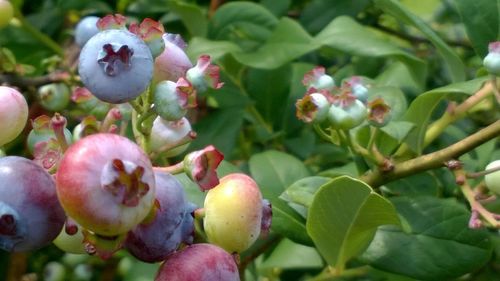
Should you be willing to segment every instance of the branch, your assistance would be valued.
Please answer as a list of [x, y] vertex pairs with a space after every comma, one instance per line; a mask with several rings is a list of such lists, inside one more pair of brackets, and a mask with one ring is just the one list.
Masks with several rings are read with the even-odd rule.
[[70, 75], [66, 72], [55, 72], [46, 75], [33, 77], [25, 77], [14, 74], [0, 74], [0, 85], [5, 84], [12, 85], [21, 88], [37, 87], [48, 84], [53, 83], [62, 82], [66, 81], [70, 79]]
[[[432, 44], [432, 42], [426, 38], [414, 36], [409, 34], [398, 31], [382, 25], [378, 23], [375, 23], [374, 27], [386, 33], [397, 37], [406, 41], [408, 41], [412, 43], [421, 43]], [[470, 49], [472, 49], [472, 45], [468, 42], [466, 41], [462, 41], [447, 39], [443, 39], [447, 45], [449, 45], [455, 47], [460, 47]]]
[[395, 180], [414, 174], [428, 170], [442, 167], [446, 161], [457, 158], [478, 146], [500, 135], [500, 120], [491, 124], [487, 127], [450, 146], [435, 152], [431, 153], [409, 160], [400, 163], [396, 163], [391, 171], [386, 172], [379, 170], [372, 171], [367, 173], [361, 177], [362, 180], [374, 188]]

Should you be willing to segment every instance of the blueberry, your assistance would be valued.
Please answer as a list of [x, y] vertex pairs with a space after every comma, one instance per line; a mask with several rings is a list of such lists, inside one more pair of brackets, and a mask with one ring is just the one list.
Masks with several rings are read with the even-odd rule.
[[156, 212], [152, 221], [144, 222], [128, 233], [125, 244], [125, 248], [133, 255], [141, 261], [150, 262], [157, 262], [162, 261], [175, 251], [182, 242], [191, 242], [194, 229], [193, 218], [191, 214], [193, 210], [192, 206], [187, 204], [183, 187], [179, 181], [169, 173], [163, 172], [155, 172], [156, 192]]
[[44, 169], [28, 159], [15, 156], [0, 157], [0, 248], [11, 252], [30, 251], [40, 248], [48, 244], [55, 239], [63, 227], [65, 219], [64, 211], [59, 203], [53, 178]]
[[176, 280], [193, 281], [240, 281], [237, 265], [232, 255], [217, 246], [209, 244], [194, 244], [174, 254], [162, 264], [154, 281], [172, 281]]
[[99, 17], [93, 16], [88, 16], [81, 19], [76, 26], [75, 31], [75, 40], [77, 44], [81, 47], [83, 47], [88, 40], [92, 37], [99, 32], [99, 30], [96, 24], [99, 19]]
[[117, 29], [103, 30], [97, 34], [88, 41], [83, 48], [80, 54], [79, 73], [85, 86], [94, 95], [103, 101], [117, 104], [129, 101], [135, 98], [145, 91], [151, 81], [153, 73], [153, 57], [147, 45], [137, 36], [125, 30]]

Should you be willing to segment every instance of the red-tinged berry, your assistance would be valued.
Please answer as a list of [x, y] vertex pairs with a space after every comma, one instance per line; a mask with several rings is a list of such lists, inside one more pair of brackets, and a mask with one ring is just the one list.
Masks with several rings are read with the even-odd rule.
[[0, 86], [0, 133], [0, 146], [1, 146], [15, 139], [25, 127], [28, 117], [28, 105], [23, 95], [16, 90], [12, 88], [4, 86]]
[[165, 261], [161, 266], [154, 281], [177, 281], [181, 280], [186, 281], [240, 281], [237, 265], [232, 255], [217, 246], [209, 244], [194, 244], [174, 254]]
[[135, 143], [124, 137], [113, 134], [102, 133], [88, 136], [81, 139], [69, 147], [60, 163], [56, 178], [58, 195], [62, 205], [69, 216], [84, 228], [103, 236], [113, 236], [123, 234], [132, 229], [146, 217], [153, 204], [155, 183], [151, 163], [147, 156]]
[[177, 34], [171, 34], [167, 33], [162, 36], [164, 44], [164, 51], [155, 59], [153, 80], [157, 82], [165, 80], [174, 81], [174, 82], [185, 75], [186, 71], [192, 67], [193, 65], [184, 51], [186, 45], [181, 36]]

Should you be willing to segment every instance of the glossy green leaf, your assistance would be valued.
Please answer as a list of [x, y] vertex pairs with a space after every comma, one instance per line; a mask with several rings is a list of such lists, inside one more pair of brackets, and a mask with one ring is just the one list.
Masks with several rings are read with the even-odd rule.
[[477, 91], [486, 80], [486, 77], [480, 78], [464, 82], [455, 83], [453, 84], [431, 90], [420, 95], [411, 103], [403, 119], [407, 121], [412, 122], [416, 125], [415, 129], [409, 135], [407, 143], [412, 150], [418, 154], [422, 152], [424, 139], [426, 130], [434, 111], [440, 102], [448, 97], [464, 95], [470, 95]]
[[373, 192], [371, 188], [363, 182], [347, 176], [341, 176], [322, 186], [316, 194], [310, 207], [307, 222], [307, 230], [318, 250], [325, 259], [329, 265], [342, 269], [350, 258], [357, 256], [370, 242], [378, 226], [386, 224], [392, 224], [399, 225], [400, 223], [394, 207], [388, 200]]
[[375, 0], [376, 6], [397, 19], [413, 26], [423, 33], [433, 44], [443, 59], [451, 76], [453, 82], [465, 81], [465, 66], [457, 54], [432, 30], [430, 26], [426, 24], [423, 20], [412, 13], [397, 1], [393, 0]]
[[412, 198], [400, 197], [392, 200], [399, 213], [411, 227], [411, 233], [405, 233], [393, 227], [381, 227], [366, 252], [361, 256], [361, 260], [368, 263], [372, 266], [386, 271], [401, 274], [421, 280], [449, 280], [457, 278], [482, 266], [488, 261], [491, 255], [492, 247], [486, 230], [472, 230], [467, 227], [470, 213], [464, 206], [451, 199], [446, 200], [432, 197], [418, 197]]
[[499, 40], [500, 30], [500, 0], [454, 0], [454, 2], [465, 26], [469, 38], [476, 52], [480, 57], [484, 58], [488, 52], [488, 43]]
[[192, 36], [205, 36], [207, 32], [207, 28], [208, 22], [205, 14], [203, 10], [199, 6], [181, 1], [170, 1], [168, 5], [171, 10], [180, 17], [182, 21], [191, 35]]
[[279, 17], [281, 16], [285, 16], [287, 14], [288, 10], [290, 7], [292, 0], [262, 0], [260, 1], [261, 5], [265, 7], [275, 15]]
[[270, 268], [293, 269], [302, 269], [319, 268], [323, 267], [323, 261], [315, 248], [295, 243], [288, 239], [283, 239], [276, 247], [260, 266], [260, 268]]
[[301, 161], [290, 155], [282, 152], [272, 150], [261, 153], [255, 154], [249, 159], [249, 167], [252, 176], [258, 184], [263, 194], [263, 197], [271, 201], [273, 208], [273, 218], [272, 229], [294, 241], [303, 244], [311, 245], [312, 243], [305, 228], [305, 220], [283, 200], [278, 197], [289, 185], [302, 178], [309, 176], [309, 171]]
[[284, 200], [294, 209], [303, 216], [307, 218], [307, 210], [311, 204], [313, 200], [315, 194], [318, 189], [324, 184], [330, 181], [332, 179], [327, 177], [314, 176], [300, 179], [288, 187], [279, 197]]
[[388, 57], [395, 58], [408, 65], [415, 80], [423, 83], [426, 73], [426, 67], [423, 61], [408, 53], [403, 51], [395, 45], [386, 40], [380, 38], [375, 33], [361, 25], [351, 18], [346, 16], [340, 16], [335, 19], [320, 32], [315, 38], [316, 43], [322, 45], [327, 45], [353, 55], [371, 57]]

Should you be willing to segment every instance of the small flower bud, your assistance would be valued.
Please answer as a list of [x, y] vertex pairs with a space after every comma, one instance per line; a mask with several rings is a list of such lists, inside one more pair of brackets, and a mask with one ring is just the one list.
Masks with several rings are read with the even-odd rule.
[[165, 45], [163, 41], [162, 36], [165, 32], [163, 25], [159, 21], [155, 21], [149, 18], [147, 18], [142, 21], [140, 25], [136, 23], [132, 23], [129, 28], [129, 31], [135, 34], [143, 40], [147, 44], [151, 51], [153, 57], [157, 57], [162, 53], [165, 48]]

